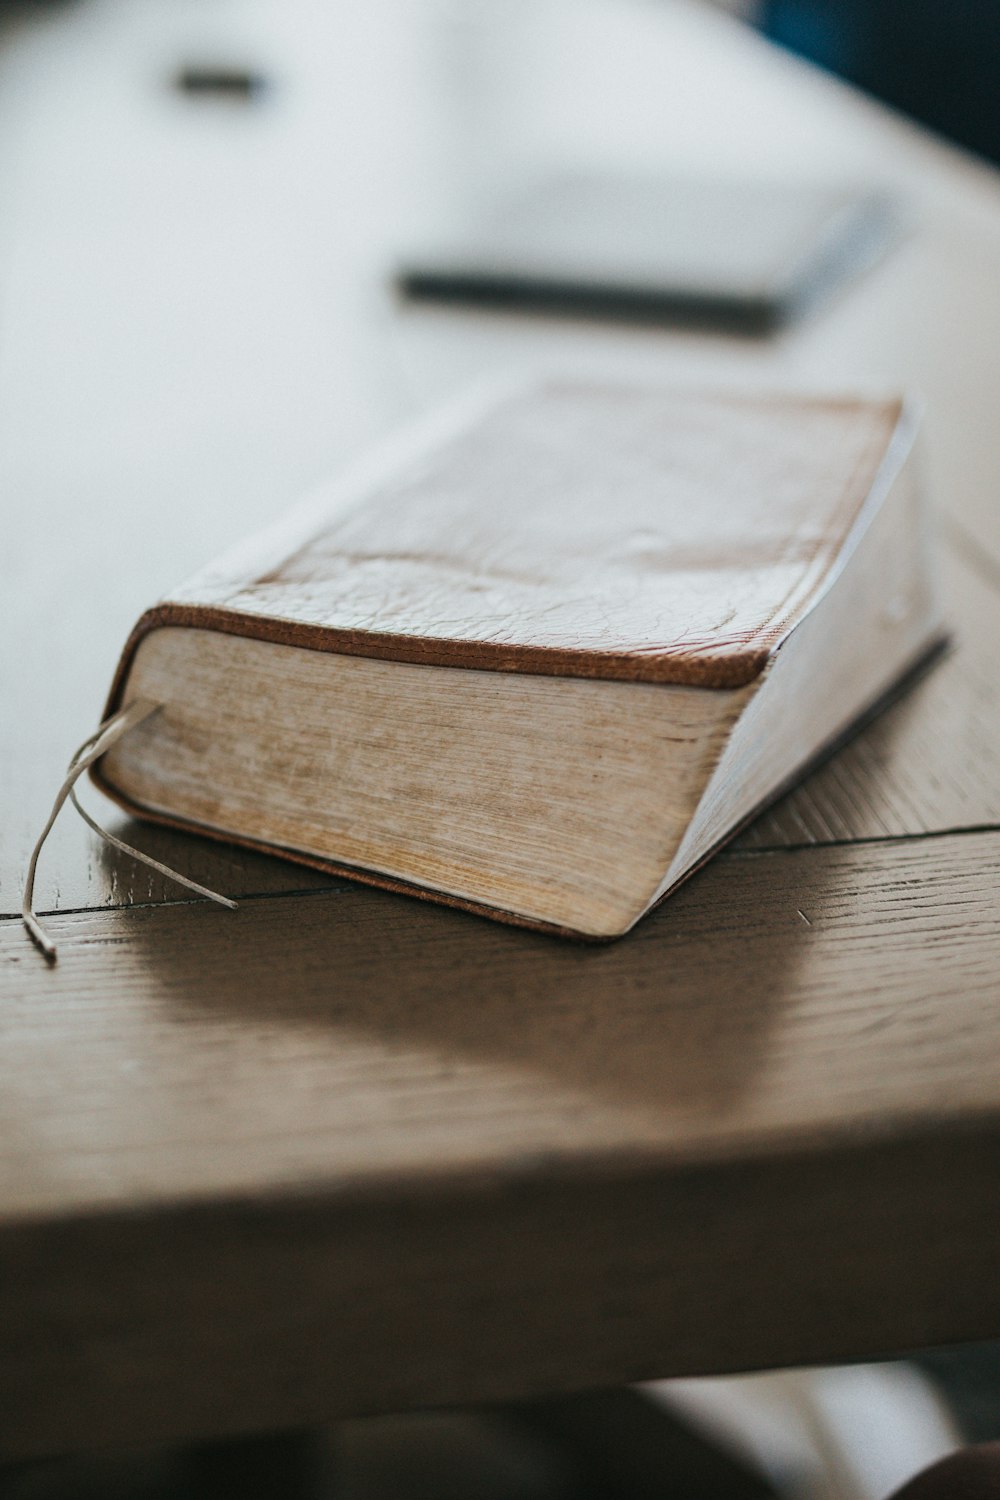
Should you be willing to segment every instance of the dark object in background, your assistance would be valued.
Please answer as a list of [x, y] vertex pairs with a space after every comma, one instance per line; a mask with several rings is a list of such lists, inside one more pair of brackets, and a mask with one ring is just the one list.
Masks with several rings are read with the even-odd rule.
[[913, 1356], [913, 1361], [937, 1382], [955, 1415], [966, 1441], [975, 1444], [1000, 1441], [1000, 1342], [986, 1342], [924, 1351]]
[[326, 1431], [319, 1429], [240, 1437], [178, 1448], [151, 1448], [0, 1467], [1, 1500], [472, 1500], [638, 1500], [642, 1496], [682, 1496], [687, 1500], [772, 1500], [777, 1492], [753, 1464], [719, 1446], [669, 1408], [633, 1389], [585, 1393], [488, 1409], [408, 1413], [347, 1420]]
[[827, 68], [969, 148], [1000, 162], [1000, 0], [850, 0], [763, 0], [761, 22], [766, 33], [780, 43]]
[[193, 97], [217, 98], [248, 102], [260, 98], [269, 89], [269, 81], [264, 74], [252, 70], [220, 65], [189, 65], [181, 66], [175, 76], [174, 85], [179, 91]]
[[966, 1448], [949, 1455], [916, 1476], [892, 1496], [889, 1500], [996, 1500], [1000, 1493], [1000, 1443]]
[[230, 1438], [173, 1448], [157, 1446], [91, 1453], [0, 1467], [0, 1500], [319, 1500], [341, 1492], [332, 1488], [332, 1455], [328, 1436], [318, 1428]]
[[894, 204], [883, 194], [830, 185], [658, 178], [566, 176], [543, 181], [511, 199], [492, 204], [476, 223], [408, 258], [396, 278], [406, 295], [571, 313], [692, 322], [748, 333], [768, 333], [882, 256], [898, 230]]

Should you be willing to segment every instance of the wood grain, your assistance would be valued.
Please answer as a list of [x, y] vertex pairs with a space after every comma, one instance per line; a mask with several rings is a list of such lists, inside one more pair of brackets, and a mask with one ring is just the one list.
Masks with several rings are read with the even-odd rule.
[[49, 972], [26, 950], [16, 923], [3, 924], [0, 1391], [13, 1451], [106, 1440], [123, 1425], [137, 1438], [330, 1414], [631, 1378], [855, 1355], [1000, 1331], [998, 1029], [1000, 835], [973, 835], [869, 847], [723, 856], [622, 945], [581, 949], [377, 893], [352, 890], [249, 902], [234, 916], [193, 905], [55, 917], [63, 961]]

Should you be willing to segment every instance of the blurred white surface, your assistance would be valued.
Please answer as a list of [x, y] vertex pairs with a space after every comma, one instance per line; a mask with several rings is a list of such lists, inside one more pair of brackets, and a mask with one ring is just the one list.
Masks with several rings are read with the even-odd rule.
[[763, 1469], [790, 1500], [882, 1500], [916, 1474], [961, 1445], [961, 1438], [952, 1416], [930, 1381], [913, 1365], [894, 1363], [773, 1372], [730, 1378], [662, 1382], [649, 1390]]

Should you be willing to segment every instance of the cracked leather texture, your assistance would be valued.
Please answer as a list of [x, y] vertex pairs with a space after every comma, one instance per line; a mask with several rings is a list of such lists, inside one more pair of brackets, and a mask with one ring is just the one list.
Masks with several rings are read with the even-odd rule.
[[208, 568], [141, 618], [127, 646], [111, 698], [117, 701], [135, 645], [149, 630], [168, 624], [194, 625], [335, 652], [458, 667], [719, 687], [748, 684], [822, 591], [869, 496], [900, 416], [899, 402], [693, 395], [599, 384], [558, 382], [508, 393], [446, 433], [423, 442], [379, 474], [314, 497], [306, 510]]

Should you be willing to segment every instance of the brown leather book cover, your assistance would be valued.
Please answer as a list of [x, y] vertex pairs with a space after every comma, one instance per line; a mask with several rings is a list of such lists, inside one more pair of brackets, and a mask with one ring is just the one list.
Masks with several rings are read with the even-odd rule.
[[692, 394], [554, 382], [474, 403], [394, 445], [266, 533], [220, 559], [141, 617], [125, 649], [108, 709], [114, 709], [134, 649], [144, 634], [165, 624], [196, 626], [332, 652], [454, 667], [714, 687], [736, 687], [752, 681], [829, 580], [872, 489], [901, 414], [900, 402]]

